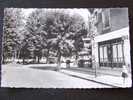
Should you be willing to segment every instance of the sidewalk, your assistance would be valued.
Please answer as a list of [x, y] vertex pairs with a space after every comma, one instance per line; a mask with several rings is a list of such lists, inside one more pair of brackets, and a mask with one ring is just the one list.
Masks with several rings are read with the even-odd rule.
[[70, 67], [72, 68], [67, 68], [67, 70], [77, 71], [78, 72], [87, 73], [88, 75], [88, 73], [92, 75], [96, 74], [95, 73], [96, 70], [97, 75], [105, 75], [118, 76], [116, 77], [120, 76], [119, 77], [121, 76], [121, 71], [123, 70], [119, 68], [115, 68], [111, 69], [113, 68], [109, 68], [101, 67], [103, 68], [98, 68], [95, 70], [94, 68], [90, 68], [86, 67], [87, 68], [83, 67], [84, 68], [78, 67]]
[[[80, 78], [91, 81], [98, 83], [101, 83], [102, 84], [111, 86], [115, 88], [123, 87], [123, 88], [127, 87], [131, 87], [132, 85], [131, 75], [130, 74], [128, 78], [126, 78], [125, 82], [123, 82], [123, 78], [119, 75], [113, 75], [112, 73], [112, 75], [104, 73], [100, 73], [100, 71], [97, 72], [97, 76], [96, 78], [94, 72], [91, 72], [91, 71], [88, 73], [87, 74], [88, 71], [85, 72], [85, 69], [82, 68], [82, 71], [80, 67], [79, 71], [77, 67], [75, 71], [72, 67], [72, 69], [61, 69], [63, 70], [59, 71], [63, 73], [71, 76]], [[118, 72], [114, 72], [117, 70], [112, 71], [112, 72], [116, 74]], [[110, 74], [111, 72], [111, 71], [109, 72]]]

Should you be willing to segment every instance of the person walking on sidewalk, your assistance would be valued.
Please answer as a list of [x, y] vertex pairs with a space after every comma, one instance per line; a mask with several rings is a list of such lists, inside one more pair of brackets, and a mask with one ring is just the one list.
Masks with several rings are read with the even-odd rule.
[[126, 65], [124, 64], [122, 68], [122, 72], [123, 84], [125, 84], [126, 79], [128, 76], [128, 71]]

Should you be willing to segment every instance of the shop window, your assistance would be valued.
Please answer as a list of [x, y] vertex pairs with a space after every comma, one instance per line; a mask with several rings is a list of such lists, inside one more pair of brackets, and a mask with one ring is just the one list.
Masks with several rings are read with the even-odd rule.
[[108, 61], [107, 52], [107, 46], [104, 46], [104, 62], [107, 62]]
[[103, 47], [101, 45], [100, 50], [100, 62], [103, 62]]
[[113, 61], [116, 62], [123, 62], [123, 49], [122, 51], [123, 47], [122, 49], [122, 44], [120, 43], [113, 45]]
[[103, 62], [107, 62], [108, 60], [107, 51], [107, 47], [105, 46], [100, 46], [100, 61]]
[[117, 45], [113, 45], [113, 62], [117, 62]]
[[122, 44], [118, 44], [118, 62], [122, 62], [123, 61], [123, 57], [122, 48]]
[[116, 39], [114, 40], [106, 41], [99, 43], [99, 56], [100, 66], [104, 66], [117, 67], [122, 67], [122, 65], [124, 61], [124, 57], [122, 56], [124, 56], [123, 45], [122, 41], [118, 41], [121, 39]]

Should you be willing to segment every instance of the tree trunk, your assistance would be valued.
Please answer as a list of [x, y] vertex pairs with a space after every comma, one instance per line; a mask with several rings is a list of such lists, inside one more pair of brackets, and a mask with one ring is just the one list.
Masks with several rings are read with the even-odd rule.
[[17, 50], [15, 50], [14, 55], [14, 61], [16, 64], [17, 56]]
[[25, 64], [25, 57], [23, 57], [23, 64]]
[[60, 62], [61, 58], [61, 53], [59, 51], [58, 55], [57, 64], [57, 71], [59, 71], [61, 66], [61, 60]]
[[75, 65], [78, 66], [78, 53], [76, 53], [75, 61]]
[[33, 63], [36, 63], [36, 59], [35, 50], [33, 53]]
[[49, 62], [49, 57], [46, 57], [46, 64], [50, 63]]
[[5, 64], [5, 58], [3, 53], [2, 63]]
[[38, 55], [38, 61], [36, 62], [40, 63], [40, 57]]
[[49, 50], [47, 52], [46, 61], [47, 65], [49, 62]]
[[18, 52], [17, 57], [19, 63], [20, 54], [20, 50], [18, 50]]

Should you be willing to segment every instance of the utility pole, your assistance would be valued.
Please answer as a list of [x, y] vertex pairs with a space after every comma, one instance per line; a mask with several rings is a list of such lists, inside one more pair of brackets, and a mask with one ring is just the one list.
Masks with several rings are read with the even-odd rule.
[[97, 65], [95, 56], [94, 52], [95, 54], [95, 49], [97, 49], [95, 42], [95, 39], [94, 39], [97, 33], [97, 27], [95, 25], [96, 20], [95, 16], [96, 16], [94, 12], [95, 12], [95, 9], [89, 9], [90, 13], [90, 18], [89, 16], [90, 20], [89, 22], [90, 28], [89, 26], [90, 30], [89, 28], [90, 32], [90, 36], [92, 44], [92, 52], [93, 50], [92, 55], [92, 66], [94, 69], [94, 73], [96, 79], [97, 76]]
[[[95, 56], [96, 55], [92, 54], [92, 65], [94, 69], [94, 71], [95, 79], [97, 76], [97, 66], [95, 58]], [[92, 49], [96, 49], [95, 45], [94, 36], [92, 39]]]

